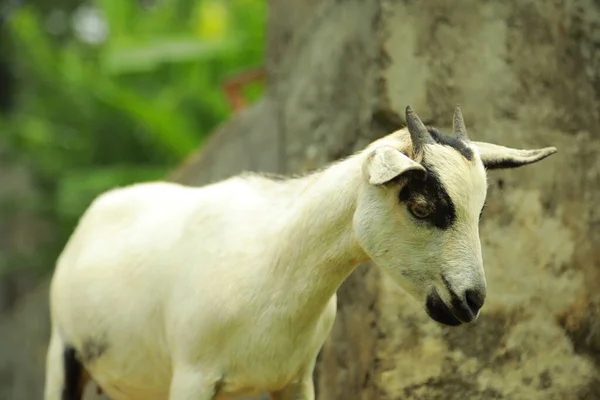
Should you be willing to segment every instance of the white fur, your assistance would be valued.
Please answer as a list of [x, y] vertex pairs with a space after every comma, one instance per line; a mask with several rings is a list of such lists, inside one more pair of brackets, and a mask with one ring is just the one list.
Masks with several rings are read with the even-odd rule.
[[397, 199], [402, 183], [385, 186], [384, 181], [409, 169], [419, 169], [418, 160], [409, 160], [410, 141], [404, 129], [375, 142], [362, 152], [308, 176], [280, 181], [247, 174], [199, 188], [164, 182], [139, 184], [103, 193], [85, 212], [59, 259], [51, 286], [52, 337], [47, 359], [46, 400], [59, 400], [63, 384], [62, 352], [67, 345], [80, 350], [90, 343], [106, 346], [101, 356], [84, 365], [94, 381], [114, 400], [133, 399], [205, 400], [265, 392], [280, 400], [314, 399], [312, 376], [315, 359], [331, 329], [336, 313], [336, 291], [357, 264], [371, 258], [419, 301], [423, 301], [430, 287], [438, 287], [445, 301], [449, 300], [439, 281], [440, 272], [447, 274], [456, 292], [464, 291], [472, 284], [485, 285], [477, 223], [486, 193], [485, 171], [476, 153], [476, 160], [469, 162], [452, 149], [438, 145], [426, 145], [425, 157], [437, 171], [457, 207], [458, 223], [452, 233], [418, 226]]

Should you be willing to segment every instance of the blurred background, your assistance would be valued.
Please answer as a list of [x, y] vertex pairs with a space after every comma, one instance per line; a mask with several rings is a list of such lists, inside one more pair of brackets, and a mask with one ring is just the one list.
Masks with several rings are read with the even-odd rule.
[[[237, 77], [261, 69], [264, 57], [267, 6], [264, 0], [220, 0], [134, 1], [112, 0], [89, 1], [69, 0], [1, 0], [0, 5], [0, 314], [10, 313], [20, 298], [35, 289], [53, 270], [55, 260], [81, 214], [96, 195], [109, 188], [143, 180], [161, 179], [207, 139], [213, 129], [229, 117], [243, 101], [251, 102], [262, 95], [263, 83], [245, 85], [237, 95], [228, 90]], [[38, 399], [37, 391], [12, 389], [19, 377], [11, 361], [2, 360], [6, 364], [0, 370], [0, 399]], [[6, 337], [19, 335], [21, 331], [15, 329], [1, 338], [5, 345], [4, 357], [13, 357]], [[45, 304], [41, 301], [39, 309], [43, 321]]]
[[402, 111], [409, 103], [425, 122], [448, 131], [455, 104], [460, 103], [471, 139], [520, 148], [557, 147], [559, 153], [537, 164], [513, 170], [490, 172], [487, 207], [480, 227], [489, 295], [477, 325], [447, 328], [431, 321], [420, 307], [370, 264], [361, 265], [338, 290], [339, 313], [331, 336], [322, 350], [316, 371], [317, 399], [437, 399], [600, 400], [600, 172], [600, 4], [587, 0], [557, 1], [511, 0], [500, 2], [469, 0], [159, 0], [0, 0], [0, 400], [40, 400], [49, 328], [47, 305], [48, 283], [56, 259], [82, 212], [96, 195], [112, 187], [162, 178], [198, 186], [247, 170], [284, 173], [304, 173], [362, 148], [371, 141], [404, 126]]
[[[0, 311], [10, 307], [21, 289], [14, 285], [27, 284], [22, 277], [48, 273], [79, 216], [97, 194], [109, 188], [142, 180], [161, 179], [205, 140], [213, 129], [230, 115], [235, 106], [227, 96], [226, 85], [236, 76], [261, 67], [264, 59], [266, 2], [262, 0], [218, 0], [136, 1], [106, 0], [85, 2], [69, 0], [4, 0], [0, 5], [0, 230]], [[261, 95], [262, 82], [243, 87], [242, 97], [249, 102]]]

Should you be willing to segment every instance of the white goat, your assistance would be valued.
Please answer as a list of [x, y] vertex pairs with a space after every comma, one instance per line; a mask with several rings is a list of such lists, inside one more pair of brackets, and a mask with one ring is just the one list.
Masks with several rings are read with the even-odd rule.
[[280, 181], [246, 173], [199, 189], [166, 182], [139, 184], [103, 193], [85, 212], [58, 261], [50, 292], [52, 333], [47, 359], [45, 400], [80, 400], [84, 384], [92, 378], [112, 399], [211, 400], [267, 392], [276, 400], [314, 400], [313, 370], [318, 353], [330, 331], [336, 315], [336, 290], [359, 263], [371, 259], [423, 305], [431, 318], [443, 324], [456, 325], [476, 320], [487, 293], [477, 226], [487, 191], [486, 169], [516, 167], [536, 162], [556, 152], [554, 147], [535, 150], [519, 150], [468, 140], [460, 109], [455, 110], [453, 136], [445, 136], [433, 128], [426, 128], [416, 114], [407, 106], [407, 127], [372, 143], [365, 150], [310, 175]]

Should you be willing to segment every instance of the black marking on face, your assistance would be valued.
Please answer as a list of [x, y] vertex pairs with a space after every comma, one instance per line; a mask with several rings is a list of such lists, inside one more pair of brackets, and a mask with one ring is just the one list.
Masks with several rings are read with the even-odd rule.
[[438, 291], [432, 290], [427, 297], [425, 307], [427, 314], [435, 321], [442, 324], [450, 326], [456, 326], [461, 325], [461, 321], [456, 318], [453, 314], [450, 309], [443, 301], [437, 292]]
[[453, 136], [449, 136], [444, 134], [437, 129], [432, 127], [428, 127], [429, 133], [436, 143], [454, 148], [457, 151], [466, 159], [469, 161], [473, 161], [473, 150], [469, 147], [467, 142], [458, 138]]
[[224, 376], [220, 376], [222, 377], [216, 382], [215, 383], [213, 391], [213, 396], [216, 397], [222, 390], [225, 383], [224, 380], [225, 379]]
[[467, 303], [466, 299], [461, 299], [452, 288], [449, 282], [443, 274], [441, 277], [444, 284], [450, 296], [450, 300], [453, 312], [461, 321], [467, 322], [472, 321], [475, 317], [475, 315]]
[[88, 365], [92, 363], [99, 358], [105, 353], [108, 348], [108, 344], [106, 341], [97, 339], [89, 339], [84, 342], [80, 352], [82, 364]]
[[448, 229], [453, 225], [456, 220], [456, 210], [453, 202], [435, 171], [424, 161], [422, 165], [426, 170], [426, 180], [410, 179], [400, 192], [399, 197], [400, 202], [409, 206], [420, 198], [424, 198], [432, 212], [429, 216], [423, 219], [419, 219], [419, 221], [427, 223], [440, 229]]

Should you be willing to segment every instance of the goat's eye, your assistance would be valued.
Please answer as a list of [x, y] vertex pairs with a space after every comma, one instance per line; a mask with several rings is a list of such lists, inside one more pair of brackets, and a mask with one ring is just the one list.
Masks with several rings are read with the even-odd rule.
[[416, 218], [421, 219], [427, 218], [431, 213], [431, 212], [430, 208], [422, 204], [414, 203], [409, 206], [410, 213], [411, 212]]

